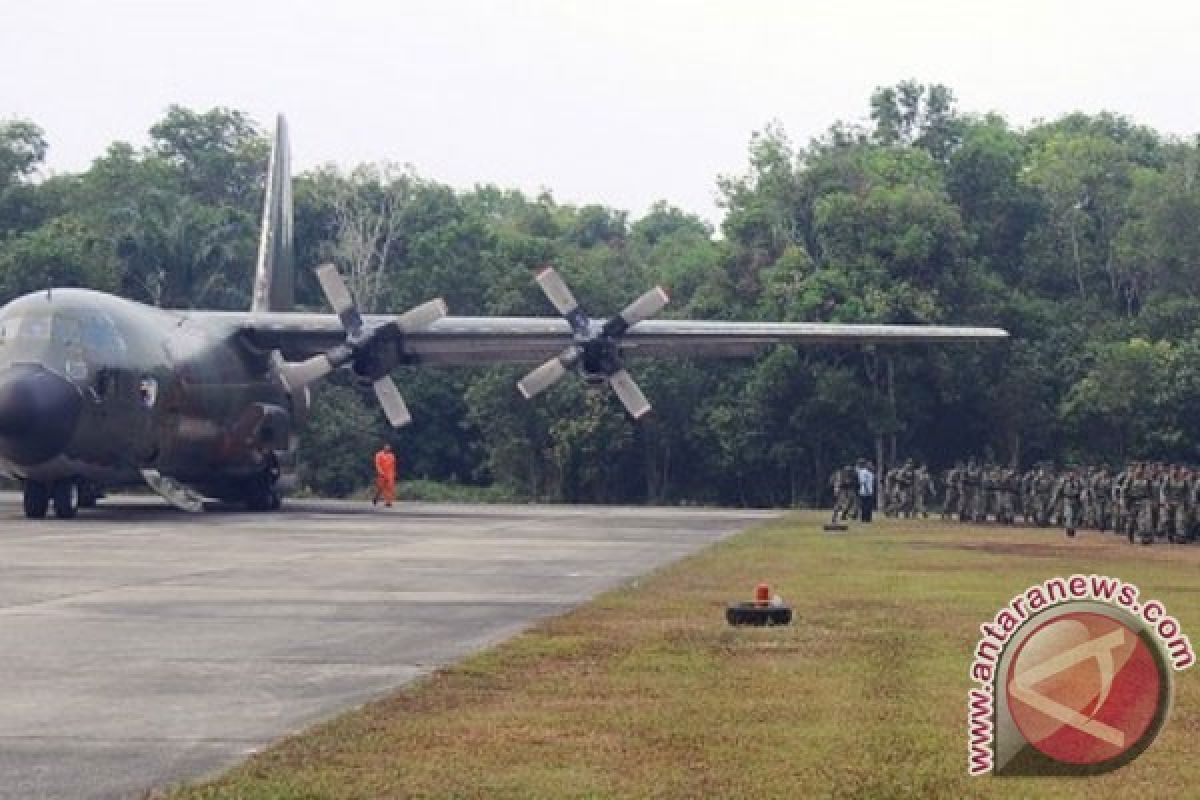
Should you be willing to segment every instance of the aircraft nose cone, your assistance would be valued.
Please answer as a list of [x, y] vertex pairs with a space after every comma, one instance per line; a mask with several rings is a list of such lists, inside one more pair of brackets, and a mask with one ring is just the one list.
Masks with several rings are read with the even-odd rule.
[[19, 465], [33, 465], [47, 460], [60, 453], [73, 435], [80, 411], [81, 396], [77, 388], [64, 378], [37, 365], [19, 364], [0, 370], [0, 455]]

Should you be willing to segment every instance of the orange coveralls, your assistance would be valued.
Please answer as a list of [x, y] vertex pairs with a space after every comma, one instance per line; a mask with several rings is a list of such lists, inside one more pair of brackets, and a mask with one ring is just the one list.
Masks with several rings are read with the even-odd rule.
[[376, 487], [375, 502], [382, 498], [389, 508], [395, 500], [396, 476], [396, 457], [391, 451], [381, 450], [374, 455], [374, 461], [376, 472]]

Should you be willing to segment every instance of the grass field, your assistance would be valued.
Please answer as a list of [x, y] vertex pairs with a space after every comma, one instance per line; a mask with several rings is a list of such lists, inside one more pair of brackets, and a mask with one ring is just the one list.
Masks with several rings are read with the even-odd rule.
[[[965, 526], [935, 521], [882, 521], [840, 536], [821, 533], [822, 513], [799, 514], [738, 536], [383, 699], [275, 746], [211, 784], [185, 788], [176, 798], [368, 798], [391, 797], [534, 798], [1073, 797], [1195, 797], [1200, 791], [1200, 677], [1190, 671], [1177, 676], [1175, 703], [1167, 727], [1147, 753], [1120, 771], [1091, 779], [967, 777], [965, 715], [968, 669], [979, 630], [1012, 595], [1051, 576], [1096, 572], [1120, 577], [1161, 600], [1200, 644], [1200, 547], [1134, 547], [1112, 535], [1086, 532], [1071, 542], [1058, 531]], [[767, 580], [796, 609], [797, 623], [788, 628], [731, 630], [722, 621], [725, 603], [749, 597], [758, 581]]]

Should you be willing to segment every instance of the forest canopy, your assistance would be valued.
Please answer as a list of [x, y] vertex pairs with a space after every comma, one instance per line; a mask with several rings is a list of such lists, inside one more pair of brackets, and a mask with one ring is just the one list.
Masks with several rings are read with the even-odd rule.
[[[671, 288], [668, 316], [802, 321], [996, 324], [1013, 333], [1005, 345], [777, 348], [750, 362], [631, 361], [631, 367], [656, 409], [650, 420], [634, 424], [612, 396], [568, 379], [530, 403], [513, 388], [522, 368], [401, 369], [396, 374], [416, 422], [393, 434], [372, 402], [342, 379], [320, 386], [302, 450], [302, 480], [315, 491], [342, 495], [366, 484], [377, 443], [389, 438], [399, 450], [401, 477], [500, 486], [519, 497], [571, 501], [777, 505], [816, 502], [833, 468], [858, 456], [924, 459], [937, 469], [976, 453], [1023, 466], [1040, 459], [1117, 462], [1136, 457], [1200, 461], [1200, 141], [1163, 135], [1118, 114], [1075, 114], [1016, 130], [1000, 115], [961, 112], [949, 87], [908, 81], [873, 92], [866, 126], [839, 122], [801, 146], [776, 124], [751, 135], [744, 173], [716, 178], [724, 216], [719, 228], [663, 202], [639, 218], [603, 205], [571, 205], [489, 184], [458, 190], [387, 163], [314, 169], [295, 178], [299, 306], [322, 311], [324, 304], [309, 267], [335, 260], [367, 310], [400, 310], [441, 295], [455, 314], [548, 315], [554, 313], [531, 279], [532, 270], [553, 262], [593, 314], [608, 315], [657, 282]], [[150, 129], [148, 147], [114, 141], [83, 173], [39, 176], [50, 143], [34, 120], [0, 121], [0, 301], [48, 286], [88, 286], [164, 307], [248, 308], [268, 145], [264, 130], [244, 113], [226, 108], [198, 111], [175, 106]]]

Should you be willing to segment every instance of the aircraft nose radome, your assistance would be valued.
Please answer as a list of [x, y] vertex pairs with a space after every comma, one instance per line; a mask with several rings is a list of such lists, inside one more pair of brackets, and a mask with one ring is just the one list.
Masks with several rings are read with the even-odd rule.
[[47, 460], [61, 452], [73, 435], [80, 411], [81, 396], [77, 388], [64, 378], [37, 365], [13, 365], [0, 371], [0, 456], [20, 465], [33, 465]]

